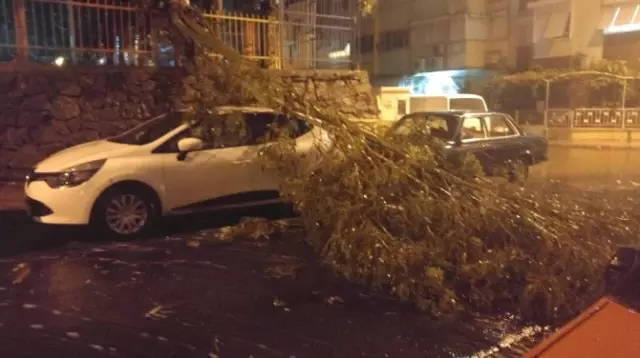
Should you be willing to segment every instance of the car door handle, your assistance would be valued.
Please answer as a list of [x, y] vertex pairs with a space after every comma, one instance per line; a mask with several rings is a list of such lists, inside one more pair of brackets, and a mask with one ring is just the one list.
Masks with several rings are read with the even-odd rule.
[[250, 160], [243, 159], [241, 160], [236, 160], [232, 162], [235, 164], [248, 164], [252, 161]]

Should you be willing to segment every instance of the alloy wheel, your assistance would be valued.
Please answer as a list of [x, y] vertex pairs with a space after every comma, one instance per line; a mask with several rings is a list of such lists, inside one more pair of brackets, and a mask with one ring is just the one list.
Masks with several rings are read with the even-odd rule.
[[106, 206], [105, 215], [105, 220], [108, 227], [114, 232], [120, 235], [130, 235], [135, 234], [143, 230], [149, 218], [149, 208], [143, 197], [133, 194], [123, 194], [112, 197]]

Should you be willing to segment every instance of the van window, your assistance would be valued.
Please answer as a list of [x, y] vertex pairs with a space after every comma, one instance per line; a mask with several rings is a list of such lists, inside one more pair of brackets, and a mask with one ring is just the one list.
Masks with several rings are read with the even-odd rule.
[[414, 97], [410, 99], [410, 106], [411, 112], [431, 111], [436, 110], [447, 110], [447, 97]]
[[483, 100], [479, 98], [450, 98], [449, 102], [451, 110], [474, 111], [487, 111], [485, 104]]

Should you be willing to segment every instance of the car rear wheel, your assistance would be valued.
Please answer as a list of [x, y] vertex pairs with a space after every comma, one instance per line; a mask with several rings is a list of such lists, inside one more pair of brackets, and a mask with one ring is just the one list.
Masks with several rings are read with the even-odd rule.
[[94, 213], [93, 222], [93, 226], [100, 230], [100, 232], [118, 238], [132, 238], [143, 234], [148, 233], [153, 224], [158, 218], [156, 201], [149, 194], [139, 190], [124, 188], [115, 188], [109, 190], [98, 200]]
[[517, 159], [510, 163], [508, 174], [508, 180], [512, 183], [519, 183], [523, 184], [528, 179], [529, 173], [529, 165], [522, 159]]

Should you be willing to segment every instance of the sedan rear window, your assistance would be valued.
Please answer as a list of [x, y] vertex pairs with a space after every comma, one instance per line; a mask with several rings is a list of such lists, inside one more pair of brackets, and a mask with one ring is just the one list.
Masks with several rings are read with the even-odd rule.
[[457, 117], [453, 116], [426, 114], [417, 113], [405, 117], [399, 120], [390, 130], [390, 134], [395, 135], [428, 135], [447, 141], [451, 140], [454, 138], [458, 123]]

